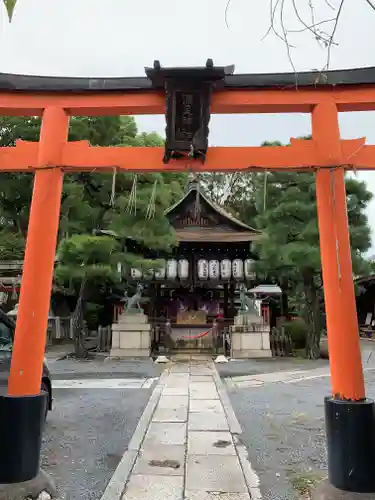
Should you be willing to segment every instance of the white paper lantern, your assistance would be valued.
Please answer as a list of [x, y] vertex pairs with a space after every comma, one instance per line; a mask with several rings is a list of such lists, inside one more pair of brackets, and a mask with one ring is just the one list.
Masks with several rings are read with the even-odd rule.
[[131, 275], [132, 279], [138, 279], [142, 278], [142, 271], [139, 269], [135, 268], [131, 268]]
[[174, 259], [169, 259], [167, 262], [167, 268], [166, 270], [167, 278], [171, 279], [175, 279], [177, 276], [177, 261]]
[[217, 260], [210, 260], [209, 263], [209, 275], [210, 279], [219, 279], [220, 275], [220, 268], [219, 261]]
[[234, 259], [232, 263], [232, 272], [233, 278], [237, 279], [241, 279], [243, 276], [244, 269], [243, 261], [240, 259]]
[[204, 259], [200, 259], [198, 262], [198, 278], [201, 279], [208, 279], [209, 273], [209, 268], [208, 261]]
[[186, 259], [180, 259], [178, 263], [178, 275], [180, 279], [187, 279], [189, 276], [189, 261]]
[[244, 263], [244, 273], [246, 278], [249, 279], [255, 279], [256, 275], [254, 269], [254, 265], [255, 261], [252, 259], [246, 259]]
[[230, 279], [232, 267], [231, 262], [229, 259], [225, 259], [220, 262], [220, 267], [221, 277], [224, 279]]
[[165, 261], [161, 261], [164, 263], [159, 268], [155, 269], [155, 278], [158, 279], [164, 279], [166, 275], [166, 265]]

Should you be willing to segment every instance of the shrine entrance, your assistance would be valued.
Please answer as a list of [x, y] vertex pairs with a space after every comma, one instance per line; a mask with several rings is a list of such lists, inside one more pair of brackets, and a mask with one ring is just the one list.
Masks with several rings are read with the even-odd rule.
[[[259, 311], [246, 311], [247, 324], [238, 317], [245, 314], [241, 307], [241, 285], [248, 291], [261, 284], [257, 281], [254, 267], [255, 256], [252, 252], [252, 245], [263, 235], [260, 231], [244, 223], [215, 203], [204, 192], [204, 187], [199, 175], [190, 175], [184, 194], [175, 204], [167, 209], [164, 213], [175, 233], [178, 245], [172, 250], [158, 252], [143, 247], [129, 237], [123, 244], [131, 254], [144, 256], [150, 266], [146, 269], [123, 266], [122, 277], [127, 289], [135, 289], [139, 283], [142, 287], [142, 305], [150, 330], [150, 344], [146, 346], [143, 336], [136, 333], [143, 329], [135, 321], [130, 331], [130, 319], [137, 320], [136, 314], [126, 319], [130, 311], [123, 309], [120, 297], [114, 307], [117, 312], [113, 328], [112, 345], [109, 353], [110, 357], [150, 356], [155, 357], [160, 354], [205, 354], [212, 357], [222, 353], [238, 358], [271, 357], [269, 314], [262, 314], [268, 299], [258, 292]], [[240, 323], [236, 329], [234, 323]]]
[[[372, 401], [366, 398], [359, 340], [351, 261], [344, 174], [346, 170], [375, 169], [375, 146], [365, 144], [365, 139], [341, 140], [337, 112], [375, 110], [375, 68], [341, 71], [260, 75], [234, 75], [234, 67], [215, 67], [210, 59], [204, 68], [162, 68], [157, 60], [153, 68], [146, 68], [146, 77], [102, 79], [58, 78], [0, 75], [0, 115], [42, 115], [42, 125], [39, 143], [18, 141], [15, 147], [0, 148], [0, 172], [34, 172], [35, 176], [8, 393], [0, 402], [0, 412], [22, 427], [31, 410], [37, 420], [43, 409], [44, 396], [39, 394], [56, 245], [64, 172], [125, 170], [137, 172], [170, 171], [205, 171], [294, 170], [315, 172], [319, 228], [331, 375], [332, 393], [325, 401], [330, 483], [338, 488], [351, 491], [375, 491], [375, 478], [372, 467], [375, 451], [375, 426]], [[312, 141], [292, 139], [289, 147], [208, 147], [208, 128], [210, 113], [311, 113], [312, 121]], [[166, 113], [166, 144], [164, 152], [161, 148], [92, 147], [88, 142], [67, 142], [69, 117], [75, 115], [129, 115]], [[39, 441], [35, 439], [19, 439], [20, 446], [11, 450], [16, 456]], [[34, 449], [33, 458], [40, 456]]]

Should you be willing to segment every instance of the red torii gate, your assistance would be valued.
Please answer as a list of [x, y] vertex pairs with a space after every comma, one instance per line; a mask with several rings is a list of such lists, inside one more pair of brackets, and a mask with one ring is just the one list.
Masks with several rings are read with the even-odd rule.
[[[375, 110], [375, 67], [366, 69], [328, 72], [323, 75], [312, 73], [269, 75], [226, 75], [223, 84], [213, 89], [209, 104], [211, 113], [310, 113], [312, 120], [312, 141], [291, 139], [291, 146], [253, 147], [209, 147], [205, 162], [184, 157], [163, 163], [163, 148], [91, 147], [87, 141], [67, 142], [70, 116], [165, 114], [165, 91], [152, 85], [149, 78], [98, 79], [56, 78], [0, 75], [0, 115], [43, 116], [39, 143], [18, 141], [15, 147], [0, 147], [0, 172], [33, 172], [35, 176], [17, 322], [8, 392], [13, 399], [39, 395], [58, 228], [63, 176], [65, 172], [87, 171], [106, 172], [116, 169], [138, 172], [167, 171], [218, 171], [281, 170], [314, 171], [316, 175], [316, 190], [332, 387], [332, 397], [326, 399], [326, 415], [330, 482], [342, 490], [375, 491], [375, 479], [371, 468], [375, 450], [374, 433], [373, 403], [366, 398], [360, 348], [353, 280], [344, 177], [345, 170], [375, 170], [375, 146], [365, 144], [365, 139], [341, 140], [337, 112]], [[353, 440], [347, 440], [348, 432], [353, 433]]]

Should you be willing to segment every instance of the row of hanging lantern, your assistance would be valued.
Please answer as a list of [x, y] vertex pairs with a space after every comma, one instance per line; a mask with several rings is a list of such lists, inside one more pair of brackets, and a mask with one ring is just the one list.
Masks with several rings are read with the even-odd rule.
[[[254, 260], [250, 259], [243, 260], [241, 259], [235, 259], [232, 261], [228, 259], [220, 260], [215, 260], [199, 259], [197, 265], [197, 270], [198, 278], [202, 280], [213, 279], [211, 280], [224, 279], [241, 279], [244, 277], [247, 279], [255, 279], [254, 264]], [[189, 276], [189, 261], [186, 259], [175, 260], [177, 259], [169, 259], [163, 267], [155, 270], [151, 269], [143, 273], [141, 270], [134, 268], [131, 269], [131, 277], [134, 279], [147, 278], [166, 279], [187, 279]]]
[[241, 279], [245, 276], [246, 279], [255, 279], [254, 264], [254, 260], [250, 259], [243, 260], [241, 259], [235, 259], [232, 261], [225, 259], [220, 261], [216, 260], [212, 260], [200, 259], [198, 262], [198, 278], [203, 280], [212, 279], [228, 279], [232, 278], [237, 279]]

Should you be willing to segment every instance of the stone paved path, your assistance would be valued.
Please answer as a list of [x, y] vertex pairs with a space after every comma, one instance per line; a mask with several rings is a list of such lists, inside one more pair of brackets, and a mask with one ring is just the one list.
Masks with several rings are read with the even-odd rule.
[[121, 500], [245, 500], [261, 498], [256, 477], [247, 459], [245, 449], [239, 438], [241, 430], [235, 417], [224, 388], [212, 362], [189, 362], [173, 365], [164, 372], [159, 382], [160, 397], [151, 418]]

